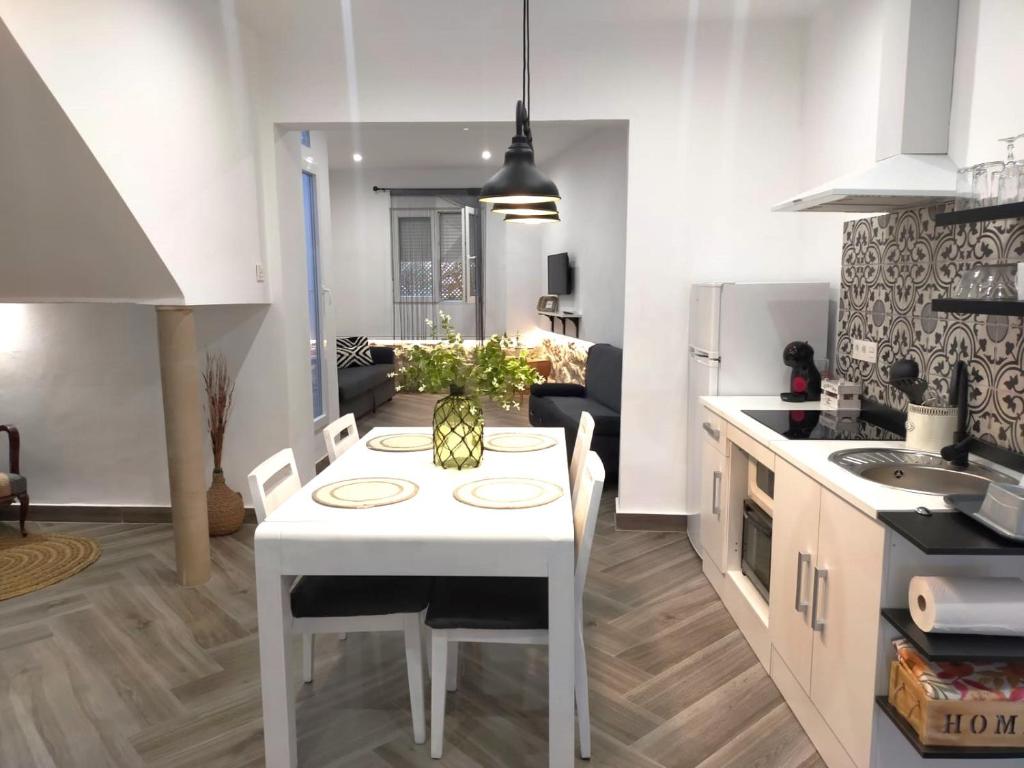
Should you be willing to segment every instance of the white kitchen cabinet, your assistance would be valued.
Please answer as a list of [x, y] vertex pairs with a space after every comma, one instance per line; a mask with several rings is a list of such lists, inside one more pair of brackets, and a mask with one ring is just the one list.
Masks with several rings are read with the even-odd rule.
[[776, 474], [769, 626], [772, 647], [856, 765], [867, 768], [870, 761], [885, 536], [881, 526], [784, 461], [776, 461]]
[[727, 516], [723, 513], [727, 506], [727, 484], [725, 480], [726, 456], [718, 451], [714, 442], [708, 440], [702, 443], [700, 494], [701, 542], [705, 556], [710, 559], [719, 572], [724, 573], [726, 561], [726, 534]]
[[822, 490], [815, 569], [818, 602], [812, 608], [813, 632], [811, 698], [820, 713], [858, 766], [869, 766], [874, 705], [875, 681], [879, 639], [879, 622], [885, 547], [885, 536], [882, 526], [828, 491]]
[[821, 488], [817, 483], [785, 462], [777, 461], [776, 465], [772, 545], [771, 582], [769, 613], [769, 630], [772, 645], [809, 696], [811, 692], [811, 661], [812, 635], [810, 627], [813, 561], [818, 542], [819, 515]]

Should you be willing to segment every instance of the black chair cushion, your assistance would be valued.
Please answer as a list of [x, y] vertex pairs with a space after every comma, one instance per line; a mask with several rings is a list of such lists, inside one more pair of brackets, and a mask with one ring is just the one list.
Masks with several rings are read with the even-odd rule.
[[592, 398], [564, 397], [545, 397], [531, 403], [531, 413], [536, 412], [546, 426], [560, 426], [572, 431], [577, 431], [582, 412], [587, 410], [595, 420], [595, 433], [618, 435], [620, 430], [620, 414]]
[[387, 364], [375, 364], [373, 365], [344, 368], [338, 368], [338, 387], [341, 400], [349, 400], [371, 391], [376, 387], [389, 381], [388, 375], [395, 366]]
[[426, 608], [430, 594], [432, 579], [427, 577], [371, 576], [303, 576], [290, 593], [292, 615], [297, 618], [310, 617], [334, 617], [384, 615], [399, 613], [417, 613]]
[[545, 382], [531, 385], [530, 392], [531, 396], [542, 397], [558, 396], [565, 397], [573, 396], [578, 397], [586, 397], [586, 390], [584, 386], [574, 383]]
[[425, 623], [434, 629], [473, 629], [496, 630], [521, 629], [547, 629], [548, 623], [547, 580], [542, 578], [511, 577], [507, 578], [485, 577], [438, 577], [434, 581]]
[[606, 344], [595, 344], [589, 350], [586, 368], [585, 383], [588, 398], [595, 399], [616, 413], [621, 412], [622, 366], [622, 349]]
[[0, 498], [8, 496], [16, 496], [27, 492], [27, 481], [24, 476], [17, 474], [0, 472]]

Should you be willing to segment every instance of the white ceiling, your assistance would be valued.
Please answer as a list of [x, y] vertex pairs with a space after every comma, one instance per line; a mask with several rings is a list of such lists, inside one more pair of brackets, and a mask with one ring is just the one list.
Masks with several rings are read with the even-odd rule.
[[[351, 156], [357, 152], [362, 155], [361, 168], [423, 168], [479, 166], [483, 168], [496, 168], [501, 165], [505, 151], [514, 134], [514, 125], [510, 122], [464, 122], [460, 123], [368, 123], [342, 125], [322, 130], [327, 138], [328, 160], [330, 169], [348, 169], [356, 166]], [[537, 122], [532, 125], [537, 160], [542, 163], [559, 154], [584, 137], [601, 128], [614, 124], [625, 125], [625, 121], [586, 120]], [[492, 156], [487, 162], [480, 155], [484, 149], [490, 150]]]
[[[535, 5], [531, 10], [534, 29], [540, 28], [549, 23], [562, 23], [623, 26], [666, 22], [688, 19], [722, 20], [737, 19], [807, 18], [814, 15], [820, 7], [839, 2], [839, 0], [691, 0], [648, 0], [629, 2], [622, 0], [551, 0]], [[472, 28], [476, 25], [485, 27], [497, 22], [506, 22], [513, 33], [518, 26], [522, 5], [520, 0], [481, 3], [477, 0], [435, 0], [433, 9], [440, 23], [460, 23]], [[245, 0], [236, 4], [239, 19], [263, 33], [274, 37], [281, 25], [297, 13], [295, 5], [277, 0]], [[351, 0], [351, 15], [357, 23], [364, 13], [400, 20], [409, 13], [410, 0]], [[336, 0], [304, 0], [302, 11], [321, 15], [325, 23], [341, 17], [343, 3]]]

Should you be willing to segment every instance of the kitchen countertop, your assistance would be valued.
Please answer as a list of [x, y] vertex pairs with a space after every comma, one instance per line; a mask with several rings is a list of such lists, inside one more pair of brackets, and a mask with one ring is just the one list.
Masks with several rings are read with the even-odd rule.
[[[869, 516], [875, 518], [880, 510], [911, 510], [921, 506], [936, 510], [950, 509], [941, 496], [899, 490], [863, 479], [829, 461], [828, 456], [836, 451], [860, 448], [905, 448], [904, 441], [841, 441], [789, 440], [743, 413], [744, 410], [820, 410], [820, 403], [785, 403], [775, 396], [706, 396], [700, 400], [710, 410], [770, 449], [778, 456], [810, 476], [834, 493]], [[973, 456], [972, 461], [981, 464], [990, 464]], [[1000, 468], [1016, 477], [1018, 473]]]

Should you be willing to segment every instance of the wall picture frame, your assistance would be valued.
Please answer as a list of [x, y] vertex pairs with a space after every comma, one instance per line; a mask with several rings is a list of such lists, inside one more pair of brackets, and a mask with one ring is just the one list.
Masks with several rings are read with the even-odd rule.
[[537, 311], [540, 312], [553, 313], [558, 312], [559, 304], [559, 297], [556, 295], [543, 295], [538, 299]]

